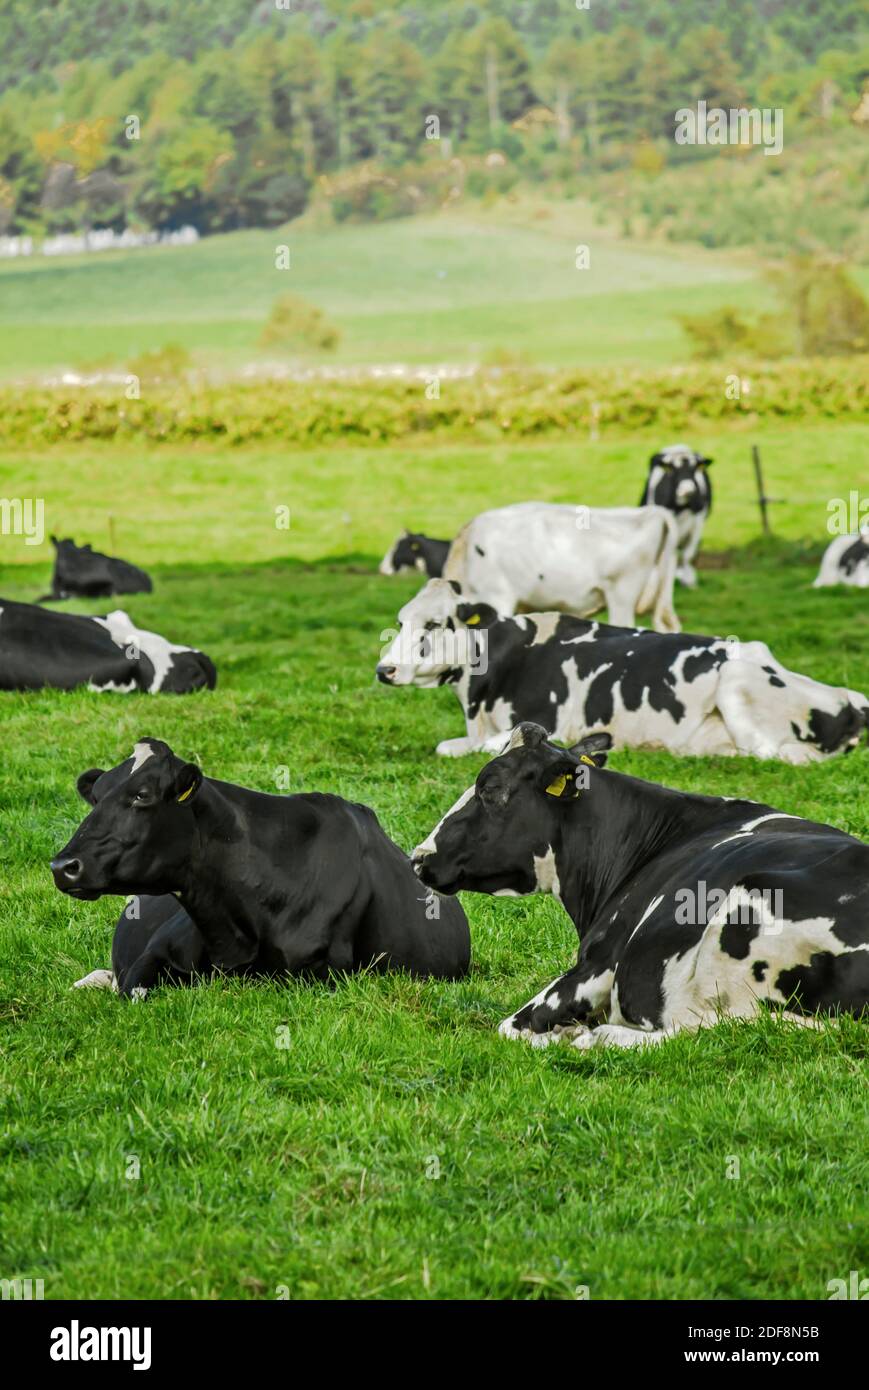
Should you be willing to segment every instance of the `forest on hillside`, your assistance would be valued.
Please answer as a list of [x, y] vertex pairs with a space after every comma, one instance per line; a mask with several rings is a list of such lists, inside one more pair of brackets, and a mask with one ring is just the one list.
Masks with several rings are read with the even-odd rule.
[[[561, 195], [584, 191], [652, 227], [678, 220], [681, 173], [710, 160], [710, 149], [674, 143], [674, 112], [685, 105], [781, 107], [786, 114], [786, 150], [780, 162], [751, 147], [735, 150], [719, 182], [766, 201], [777, 237], [775, 179], [802, 187], [808, 238], [862, 252], [856, 228], [869, 188], [869, 33], [865, 0], [598, 0], [585, 9], [558, 0], [257, 0], [194, 0], [184, 5], [127, 0], [67, 0], [37, 9], [29, 0], [8, 0], [0, 13], [0, 235], [37, 235], [99, 227], [169, 229], [191, 223], [202, 233], [281, 224], [320, 200], [336, 220], [401, 216], [466, 195], [500, 196], [520, 178]], [[682, 232], [713, 244], [764, 237], [751, 230], [738, 199], [729, 218], [689, 213]]]

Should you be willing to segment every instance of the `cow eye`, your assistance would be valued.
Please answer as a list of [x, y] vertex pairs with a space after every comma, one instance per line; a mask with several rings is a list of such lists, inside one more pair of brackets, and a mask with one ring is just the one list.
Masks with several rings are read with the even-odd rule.
[[133, 799], [133, 804], [142, 804], [148, 801], [150, 797], [149, 791], [145, 788], [140, 788], [135, 793]]

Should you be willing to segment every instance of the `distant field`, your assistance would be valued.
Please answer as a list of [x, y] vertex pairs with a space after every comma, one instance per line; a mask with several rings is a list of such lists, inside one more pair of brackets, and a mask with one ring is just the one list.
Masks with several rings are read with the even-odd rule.
[[[232, 371], [262, 355], [256, 340], [275, 297], [291, 289], [321, 306], [343, 332], [338, 352], [307, 359], [343, 363], [467, 363], [504, 350], [541, 364], [659, 363], [683, 360], [687, 349], [675, 316], [731, 302], [753, 310], [769, 299], [751, 258], [692, 247], [625, 241], [597, 222], [588, 204], [537, 204], [454, 211], [378, 224], [315, 230], [303, 225], [214, 237], [188, 248], [155, 248], [71, 258], [0, 263], [0, 379], [47, 374], [67, 367], [118, 366], [139, 353], [175, 342], [187, 348], [203, 366]], [[275, 246], [290, 246], [291, 269], [274, 269]], [[575, 268], [576, 245], [590, 246], [590, 268]]]

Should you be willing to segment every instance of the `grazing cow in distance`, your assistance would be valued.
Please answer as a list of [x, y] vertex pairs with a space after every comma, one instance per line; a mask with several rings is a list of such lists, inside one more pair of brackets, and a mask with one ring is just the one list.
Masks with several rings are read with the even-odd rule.
[[60, 539], [51, 535], [50, 540], [56, 549], [51, 592], [39, 599], [39, 603], [63, 600], [72, 597], [103, 598], [114, 595], [151, 592], [153, 587], [150, 577], [142, 570], [126, 561], [94, 551], [89, 543], [79, 548], [72, 539]]
[[379, 573], [391, 576], [403, 571], [416, 570], [426, 574], [431, 578], [440, 576], [451, 544], [449, 540], [440, 540], [428, 537], [422, 534], [405, 531], [387, 552], [379, 566]]
[[869, 698], [855, 691], [827, 686], [782, 667], [764, 643], [621, 627], [552, 612], [501, 617], [489, 605], [469, 602], [449, 580], [431, 580], [399, 613], [399, 633], [384, 651], [376, 673], [382, 684], [429, 687], [452, 684], [465, 716], [466, 736], [439, 743], [437, 753], [447, 756], [500, 751], [507, 733], [523, 720], [538, 723], [554, 738], [570, 743], [594, 731], [607, 731], [617, 746], [661, 748], [683, 755], [746, 755], [802, 763], [823, 760], [856, 747], [869, 726]]
[[818, 575], [813, 584], [815, 588], [845, 585], [861, 588], [869, 588], [869, 525], [858, 534], [836, 537], [827, 548], [823, 557]]
[[58, 612], [0, 598], [0, 690], [73, 689], [82, 685], [99, 692], [189, 693], [202, 688], [214, 689], [217, 680], [215, 666], [207, 655], [194, 648], [173, 644], [159, 634], [137, 628], [127, 614], [119, 609], [103, 617]]
[[660, 631], [679, 631], [680, 624], [673, 609], [673, 588], [677, 559], [677, 530], [674, 518], [666, 508], [593, 508], [531, 501], [481, 513], [464, 527], [450, 547], [442, 578], [456, 582], [469, 599], [488, 603], [499, 612], [559, 610], [587, 617], [607, 607], [610, 622], [633, 627], [637, 613], [651, 612], [653, 626]]
[[605, 770], [607, 736], [593, 735], [570, 750], [552, 744], [541, 727], [525, 723], [516, 730], [505, 753], [489, 763], [411, 857], [420, 881], [442, 894], [464, 890], [496, 895], [554, 894], [573, 921], [581, 942], [576, 964], [500, 1025], [502, 1035], [541, 1045], [562, 1039], [579, 1048], [657, 1044], [678, 1032], [715, 1024], [721, 1016], [753, 1018], [766, 1009], [809, 1026], [817, 1026], [816, 1014], [860, 1013], [869, 1008], [869, 847], [847, 833], [751, 801], [689, 794]]
[[677, 443], [661, 450], [651, 457], [648, 475], [640, 505], [653, 505], [667, 508], [675, 517], [678, 534], [678, 563], [675, 578], [688, 587], [696, 587], [697, 575], [693, 563], [701, 542], [705, 523], [711, 509], [712, 491], [707, 471], [713, 460], [685, 446]]
[[214, 970], [229, 974], [302, 975], [324, 980], [331, 972], [396, 969], [421, 977], [453, 979], [466, 975], [470, 959], [469, 928], [461, 905], [423, 894], [405, 853], [386, 836], [371, 808], [323, 793], [274, 796], [203, 776], [200, 768], [177, 757], [165, 742], [143, 737], [128, 758], [111, 770], [92, 769], [79, 776], [77, 789], [93, 809], [51, 865], [56, 887], [74, 898], [92, 900], [104, 895], [148, 895], [138, 924], [121, 914], [112, 958], [120, 994], [138, 997], [162, 980], [176, 981]]

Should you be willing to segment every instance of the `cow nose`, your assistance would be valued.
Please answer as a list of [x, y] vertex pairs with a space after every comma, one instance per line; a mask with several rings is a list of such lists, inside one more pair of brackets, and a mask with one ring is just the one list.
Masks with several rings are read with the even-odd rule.
[[82, 861], [77, 858], [59, 858], [51, 861], [50, 868], [57, 883], [74, 884], [80, 880], [84, 869]]
[[376, 674], [378, 679], [383, 683], [392, 683], [396, 670], [396, 666], [379, 663], [376, 668]]

